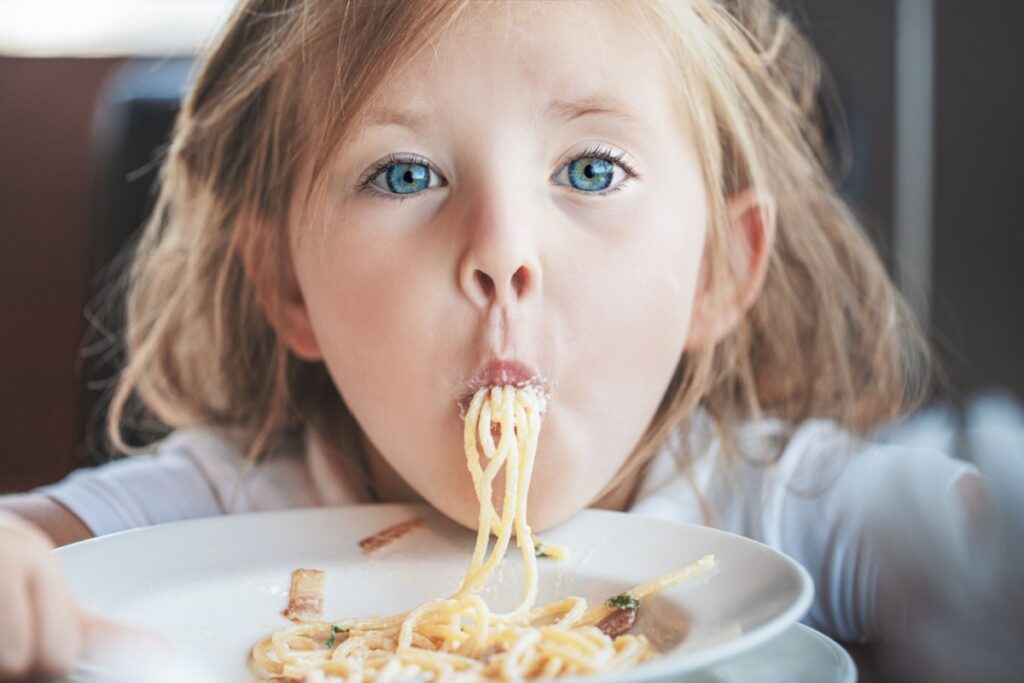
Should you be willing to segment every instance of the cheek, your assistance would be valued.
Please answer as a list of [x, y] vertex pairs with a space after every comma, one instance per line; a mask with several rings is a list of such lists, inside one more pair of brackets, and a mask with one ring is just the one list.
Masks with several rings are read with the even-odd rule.
[[572, 366], [560, 379], [561, 410], [552, 409], [551, 418], [544, 427], [555, 442], [568, 446], [560, 452], [561, 459], [538, 463], [537, 496], [557, 482], [573, 481], [584, 504], [612, 477], [640, 441], [662, 399], [683, 352], [696, 291], [704, 235], [705, 213], [701, 201], [655, 202], [645, 197], [606, 225], [600, 237], [576, 241], [574, 256], [553, 284], [552, 296], [561, 310], [553, 317], [563, 323], [564, 356]]
[[[438, 341], [443, 333], [450, 339], [456, 327], [438, 326], [436, 321], [445, 319], [446, 301], [438, 287], [444, 267], [438, 254], [382, 232], [376, 239], [363, 232], [352, 236], [342, 235], [327, 239], [319, 250], [306, 249], [303, 280], [304, 296], [325, 361], [337, 386], [357, 418], [368, 426], [395, 422], [395, 406], [423, 406], [429, 392], [436, 395], [448, 360], [438, 353], [451, 347]], [[412, 408], [401, 415], [401, 420], [436, 418], [431, 412]]]
[[612, 252], [615, 257], [607, 259], [599, 268], [588, 268], [590, 298], [595, 299], [591, 315], [580, 322], [599, 328], [585, 337], [601, 346], [607, 344], [608, 356], [622, 362], [621, 371], [635, 371], [650, 362], [664, 364], [666, 354], [677, 359], [683, 347], [693, 304], [702, 245], [698, 222], [685, 227], [677, 214], [669, 216], [652, 211], [636, 215], [635, 220], [644, 225], [642, 238], [622, 240]]
[[[296, 263], [310, 317], [329, 373], [364, 433], [400, 476], [434, 505], [465, 525], [474, 524], [476, 501], [462, 454], [461, 427], [452, 378], [460, 377], [469, 357], [474, 326], [451, 293], [452, 247], [440, 241], [410, 237], [410, 231], [354, 229], [345, 234], [342, 227], [315, 249], [311, 244], [296, 253]], [[376, 225], [379, 221], [363, 219], [359, 226]]]
[[564, 281], [565, 292], [559, 299], [564, 307], [563, 316], [571, 322], [566, 337], [573, 340], [573, 350], [594, 369], [593, 383], [602, 387], [610, 386], [637, 396], [655, 394], [667, 384], [683, 350], [695, 297], [703, 244], [705, 215], [702, 203], [637, 201], [634, 210], [624, 214], [616, 225], [610, 226], [606, 237], [579, 245]]

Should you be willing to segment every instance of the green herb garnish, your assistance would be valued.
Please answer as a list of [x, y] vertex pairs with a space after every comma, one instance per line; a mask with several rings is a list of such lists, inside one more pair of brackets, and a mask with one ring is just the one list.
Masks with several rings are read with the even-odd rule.
[[536, 557], [541, 558], [547, 558], [552, 556], [544, 549], [543, 545], [539, 545], [535, 547], [535, 553]]
[[626, 593], [624, 593], [608, 599], [606, 603], [608, 606], [620, 609], [631, 609], [635, 610], [639, 608], [639, 601]]
[[335, 625], [331, 625], [331, 633], [329, 637], [326, 642], [326, 646], [330, 648], [334, 646], [336, 638], [336, 635], [340, 633], [345, 634], [349, 633], [347, 629], [343, 629]]

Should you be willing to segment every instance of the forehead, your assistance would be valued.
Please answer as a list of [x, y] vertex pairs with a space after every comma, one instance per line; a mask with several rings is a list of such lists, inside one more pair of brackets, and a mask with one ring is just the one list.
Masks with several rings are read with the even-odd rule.
[[636, 15], [628, 15], [621, 7], [605, 2], [565, 0], [558, 2], [518, 2], [472, 3], [473, 10], [410, 62], [396, 71], [368, 109], [364, 122], [365, 129], [396, 125], [420, 131], [448, 113], [470, 109], [479, 112], [522, 110], [541, 121], [559, 124], [596, 116], [641, 130], [670, 109], [667, 69], [651, 36], [646, 34]]

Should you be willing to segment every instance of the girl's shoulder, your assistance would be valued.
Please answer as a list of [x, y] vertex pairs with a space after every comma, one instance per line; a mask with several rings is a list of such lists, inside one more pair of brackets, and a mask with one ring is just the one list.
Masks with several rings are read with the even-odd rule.
[[301, 435], [292, 435], [282, 438], [258, 461], [248, 462], [245, 445], [246, 439], [243, 430], [230, 427], [207, 425], [176, 429], [157, 445], [150, 456], [155, 461], [180, 459], [191, 463], [216, 493], [219, 508], [224, 514], [310, 506], [318, 504], [315, 489], [312, 485], [304, 441]]
[[148, 525], [214, 515], [321, 505], [301, 439], [285, 439], [258, 462], [247, 464], [240, 432], [212, 425], [177, 429], [143, 453], [116, 459], [98, 466], [78, 468], [59, 482], [37, 488], [33, 492], [49, 496], [72, 511], [97, 535]]
[[647, 468], [632, 510], [685, 521], [709, 524], [769, 542], [778, 531], [784, 507], [793, 501], [822, 510], [852, 513], [877, 504], [880, 491], [891, 497], [922, 490], [946, 493], [964, 473], [977, 472], [974, 465], [956, 458], [931, 443], [901, 443], [897, 432], [881, 432], [867, 437], [855, 435], [830, 419], [812, 419], [793, 426], [773, 418], [739, 424], [722, 434], [708, 415], [698, 410], [686, 429], [672, 435]]

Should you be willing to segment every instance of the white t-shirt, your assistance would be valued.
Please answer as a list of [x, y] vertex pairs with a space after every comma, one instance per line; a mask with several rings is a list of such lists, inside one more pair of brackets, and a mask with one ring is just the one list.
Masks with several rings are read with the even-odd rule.
[[[849, 641], [889, 637], [901, 619], [901, 588], [887, 570], [885, 551], [868, 531], [869, 521], [890, 518], [913, 528], [915, 510], [938, 510], [952, 505], [951, 489], [960, 476], [977, 468], [936, 451], [857, 440], [831, 422], [816, 419], [800, 425], [786, 442], [784, 425], [772, 419], [746, 425], [734, 432], [739, 457], [725, 458], [708, 419], [698, 412], [686, 435], [693, 464], [688, 473], [679, 464], [680, 435], [665, 445], [646, 467], [631, 513], [680, 522], [706, 523], [757, 540], [789, 555], [805, 567], [815, 582], [815, 600], [804, 622], [839, 639]], [[369, 502], [366, 493], [348, 482], [344, 468], [314, 438], [283, 443], [241, 478], [245, 462], [234, 435], [225, 429], [191, 428], [175, 431], [154, 452], [74, 471], [62, 481], [34, 490], [54, 498], [77, 515], [97, 535], [164, 522], [229, 513], [321, 506], [338, 506]], [[923, 505], [905, 506], [908, 499], [923, 501]]]

